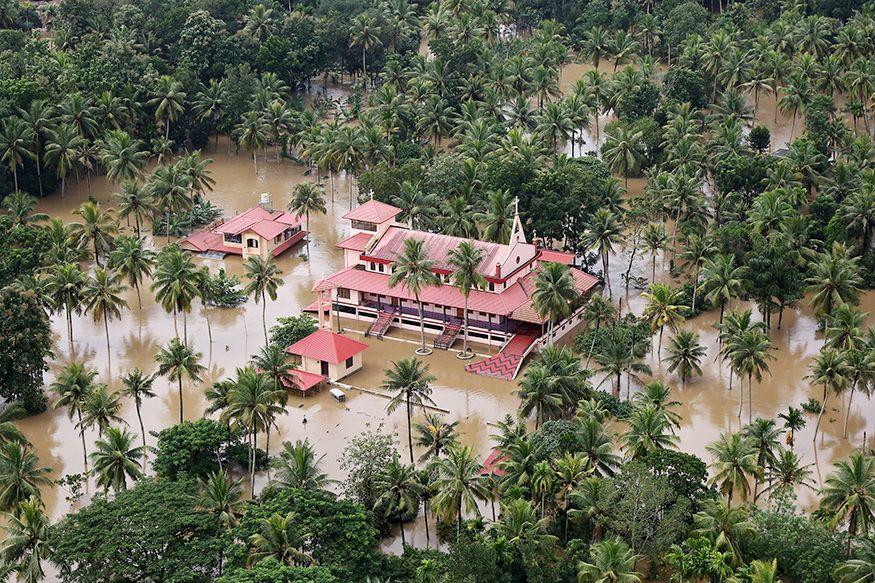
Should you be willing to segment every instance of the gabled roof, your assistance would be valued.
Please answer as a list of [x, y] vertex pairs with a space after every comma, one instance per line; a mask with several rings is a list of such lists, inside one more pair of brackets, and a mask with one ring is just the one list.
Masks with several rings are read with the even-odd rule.
[[391, 205], [375, 200], [371, 200], [343, 215], [344, 219], [374, 223], [379, 224], [392, 219], [399, 214], [403, 210]]
[[[404, 251], [404, 242], [408, 239], [415, 239], [423, 241], [423, 250], [427, 258], [434, 261], [435, 270], [454, 271], [448, 260], [450, 255], [458, 246], [462, 242], [467, 241], [483, 252], [483, 259], [478, 267], [478, 271], [484, 276], [491, 277], [496, 277], [495, 268], [496, 264], [503, 262], [508, 253], [509, 247], [498, 243], [486, 242], [435, 233], [413, 230], [402, 227], [393, 226], [388, 229], [370, 251], [367, 252], [367, 256], [386, 261], [395, 262]], [[520, 245], [529, 245], [524, 242]]]
[[338, 248], [359, 251], [360, 252], [364, 252], [368, 243], [374, 235], [367, 233], [357, 233], [341, 241], [336, 245]]
[[332, 332], [326, 329], [318, 329], [310, 335], [288, 347], [286, 352], [304, 357], [336, 364], [344, 361], [368, 348], [367, 344], [352, 339], [340, 334]]
[[561, 263], [567, 265], [573, 263], [575, 257], [574, 254], [546, 249], [542, 249], [538, 258], [542, 261]]
[[283, 385], [289, 388], [293, 388], [305, 392], [324, 381], [326, 377], [320, 374], [312, 373], [298, 369], [290, 369], [291, 378], [282, 378]]
[[301, 217], [284, 211], [268, 211], [261, 207], [253, 207], [229, 220], [215, 228], [214, 232], [223, 234], [238, 235], [248, 230], [252, 230], [262, 237], [271, 239], [284, 231], [287, 227], [300, 225]]

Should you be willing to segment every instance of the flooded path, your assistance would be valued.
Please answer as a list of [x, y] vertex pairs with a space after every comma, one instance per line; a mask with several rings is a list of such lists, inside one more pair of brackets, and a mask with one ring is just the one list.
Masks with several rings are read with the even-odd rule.
[[[145, 292], [142, 312], [131, 289], [125, 297], [132, 307], [110, 325], [111, 355], [107, 354], [103, 326], [88, 316], [74, 316], [75, 352], [68, 350], [64, 317], [54, 316], [55, 358], [45, 379], [48, 385], [62, 366], [82, 359], [99, 371], [99, 381], [118, 389], [120, 376], [136, 366], [149, 373], [155, 371], [154, 354], [174, 336], [173, 319]], [[271, 436], [272, 451], [277, 452], [283, 440], [310, 438], [324, 458], [325, 470], [334, 478], [341, 478], [339, 456], [351, 437], [382, 424], [385, 430], [398, 435], [399, 451], [403, 452], [406, 420], [402, 411], [385, 414], [386, 398], [353, 390], [344, 404], [334, 402], [326, 392], [306, 398], [291, 396], [286, 415], [278, 418], [279, 434]], [[437, 379], [432, 396], [438, 407], [449, 410], [448, 419], [458, 421], [462, 440], [485, 457], [491, 448], [489, 424], [517, 410], [516, 384], [467, 374], [452, 352], [437, 351], [426, 359]], [[197, 303], [188, 317], [188, 339], [201, 354], [207, 370], [202, 383], [184, 388], [185, 418], [201, 418], [206, 404], [202, 391], [211, 383], [234, 374], [263, 344], [261, 307], [250, 300], [237, 309], [209, 308], [214, 343], [209, 344], [204, 309]], [[671, 375], [664, 378], [675, 387], [674, 397], [682, 403], [681, 448], [709, 460], [705, 447], [723, 432], [738, 430], [738, 387], [729, 392], [727, 370], [716, 363], [716, 310], [683, 325], [699, 332], [708, 352], [702, 377], [691, 380], [683, 390]], [[773, 330], [770, 336], [778, 348], [769, 375], [754, 390], [754, 416], [772, 417], [821, 393], [803, 380], [823, 341], [806, 302], [785, 313], [783, 330]], [[343, 254], [334, 245], [348, 234], [348, 225], [340, 218], [349, 208], [345, 180], [337, 180], [337, 194], [326, 215], [311, 217], [310, 261], [302, 259], [303, 243], [278, 259], [284, 282], [277, 301], [267, 304], [268, 327], [280, 317], [296, 315], [316, 298], [310, 290], [315, 281], [343, 267]], [[250, 155], [229, 153], [224, 139], [217, 150], [203, 153], [215, 162], [210, 166], [217, 185], [206, 197], [230, 216], [257, 204], [261, 193], [270, 191], [275, 208], [284, 208], [294, 185], [313, 178], [304, 176], [304, 168], [289, 161], [259, 160], [259, 173], [255, 174]], [[81, 447], [76, 430], [63, 411], [53, 410], [20, 422], [22, 430], [33, 443], [43, 464], [53, 467], [55, 479], [82, 471]], [[861, 445], [864, 433], [872, 436], [875, 406], [860, 395], [854, 399], [849, 440], [841, 439], [842, 419], [832, 409], [824, 419], [823, 442], [817, 453], [822, 477], [830, 471], [830, 464]], [[363, 339], [371, 346], [364, 354], [364, 368], [343, 382], [377, 391], [392, 360], [413, 355], [413, 337], [393, 329], [386, 340]], [[164, 429], [177, 421], [179, 403], [175, 385], [160, 377], [155, 383], [156, 398], [144, 402], [143, 415], [147, 432]], [[54, 195], [40, 201], [38, 211], [73, 221], [72, 211], [89, 196], [84, 182], [68, 185], [66, 198]], [[61, 489], [49, 489], [43, 493], [48, 512], [54, 522], [73, 507]], [[814, 462], [813, 417], [797, 439], [797, 448], [806, 462]], [[242, 276], [241, 258], [230, 256], [221, 261], [196, 258], [194, 262]], [[102, 179], [95, 179], [91, 191], [100, 202], [108, 201], [113, 187]], [[614, 289], [627, 260], [617, 256], [611, 260]], [[125, 401], [122, 415], [136, 431], [136, 416], [133, 403]], [[623, 303], [640, 315], [643, 303], [636, 291]], [[648, 361], [656, 377], [664, 376], [664, 366], [651, 354]], [[408, 541], [425, 544], [421, 528], [409, 528]], [[866, 294], [861, 308], [875, 313], [875, 294]], [[789, 135], [789, 121], [780, 117], [775, 136]], [[772, 122], [766, 99], [759, 108], [762, 122]], [[359, 340], [360, 323], [341, 321]], [[639, 194], [645, 182], [631, 179], [630, 192]], [[635, 263], [643, 274], [649, 271], [648, 256]], [[573, 76], [580, 76], [586, 65], [566, 66]], [[91, 431], [86, 436], [90, 452], [97, 435]], [[814, 498], [802, 492], [799, 501], [808, 506]], [[482, 354], [496, 349], [473, 345]], [[568, 74], [563, 73], [562, 88], [568, 87]], [[150, 244], [160, 247], [164, 238]]]

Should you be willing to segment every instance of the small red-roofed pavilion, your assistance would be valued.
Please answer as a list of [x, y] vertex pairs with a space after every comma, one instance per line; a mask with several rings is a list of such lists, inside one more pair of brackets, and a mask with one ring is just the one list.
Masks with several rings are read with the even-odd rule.
[[320, 328], [303, 339], [293, 344], [286, 349], [288, 353], [300, 357], [301, 361], [300, 369], [307, 373], [317, 374], [332, 381], [337, 381], [362, 368], [362, 353], [369, 345], [326, 329]]

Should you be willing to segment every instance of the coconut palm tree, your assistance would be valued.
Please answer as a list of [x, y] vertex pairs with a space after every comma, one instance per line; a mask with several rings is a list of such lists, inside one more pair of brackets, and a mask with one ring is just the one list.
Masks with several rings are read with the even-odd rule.
[[8, 215], [13, 218], [15, 224], [22, 225], [47, 221], [50, 219], [46, 213], [34, 213], [38, 201], [36, 198], [22, 191], [15, 191], [3, 198], [3, 206], [8, 211]]
[[277, 297], [277, 289], [285, 283], [281, 277], [282, 273], [272, 255], [265, 258], [258, 256], [252, 256], [247, 258], [244, 264], [246, 277], [248, 282], [244, 289], [245, 294], [253, 297], [256, 303], [262, 302], [262, 319], [265, 344], [268, 338], [266, 322], [266, 307], [267, 297], [275, 301]]
[[184, 320], [183, 339], [187, 342], [187, 313], [191, 308], [191, 304], [198, 295], [198, 282], [200, 275], [189, 254], [183, 252], [176, 243], [165, 247], [158, 253], [151, 288], [155, 295], [155, 300], [168, 312], [174, 313], [174, 329], [178, 338], [177, 320], [176, 315], [182, 311]]
[[448, 262], [454, 269], [451, 278], [453, 285], [458, 287], [464, 298], [464, 326], [463, 349], [459, 356], [466, 358], [473, 356], [468, 347], [468, 302], [471, 291], [484, 289], [487, 285], [485, 277], [480, 273], [479, 268], [485, 257], [485, 251], [468, 241], [462, 241], [449, 255]]
[[609, 296], [612, 294], [610, 282], [609, 257], [614, 251], [614, 246], [621, 241], [623, 230], [619, 223], [617, 215], [608, 208], [600, 208], [595, 211], [584, 232], [583, 243], [586, 249], [596, 249], [601, 257], [603, 275], [607, 284]]
[[141, 141], [132, 138], [127, 132], [119, 130], [111, 130], [102, 141], [100, 151], [100, 160], [106, 171], [106, 179], [118, 182], [133, 181], [140, 179], [143, 174], [143, 170], [148, 161], [149, 153], [141, 148]]
[[447, 522], [457, 521], [456, 540], [460, 539], [463, 516], [463, 511], [480, 513], [477, 501], [488, 498], [488, 492], [482, 471], [484, 466], [476, 459], [470, 446], [454, 446], [447, 450], [447, 457], [436, 459], [433, 466], [435, 474], [434, 487], [438, 493], [433, 500], [435, 511], [444, 517]]
[[421, 345], [416, 354], [425, 355], [430, 354], [431, 350], [426, 347], [423, 307], [420, 297], [421, 292], [429, 286], [437, 286], [440, 282], [439, 277], [432, 271], [436, 262], [429, 258], [424, 248], [423, 241], [419, 239], [409, 238], [404, 240], [404, 249], [394, 265], [394, 270], [388, 281], [390, 288], [394, 288], [399, 284], [414, 296], [418, 309], [420, 324]]
[[128, 288], [120, 282], [120, 274], [109, 271], [101, 267], [96, 267], [93, 276], [89, 278], [84, 290], [85, 300], [85, 310], [90, 311], [95, 322], [103, 321], [105, 330], [108, 362], [110, 362], [111, 350], [108, 322], [121, 317], [121, 311], [129, 307], [127, 301], [123, 299], [122, 295]]
[[521, 417], [526, 417], [535, 412], [535, 429], [537, 430], [543, 421], [552, 418], [558, 417], [562, 410], [563, 400], [562, 388], [554, 374], [542, 362], [538, 362], [527, 368], [516, 392], [520, 400], [519, 413]]
[[96, 370], [88, 368], [82, 363], [73, 362], [61, 369], [55, 380], [50, 386], [50, 390], [57, 395], [57, 399], [54, 404], [54, 408], [65, 408], [69, 419], [77, 418], [76, 426], [79, 431], [82, 444], [84, 467], [88, 468], [88, 461], [87, 450], [84, 435], [83, 412], [87, 398], [95, 388]]
[[380, 494], [375, 504], [375, 509], [380, 510], [386, 517], [394, 517], [399, 524], [402, 540], [402, 545], [406, 544], [404, 525], [404, 518], [418, 514], [422, 488], [413, 465], [405, 465], [400, 462], [396, 454], [378, 477], [375, 485]]
[[418, 461], [423, 462], [433, 458], [439, 458], [449, 447], [458, 445], [458, 433], [456, 429], [459, 421], [447, 422], [440, 415], [432, 413], [424, 413], [425, 422], [415, 423], [414, 428], [417, 434], [416, 445], [425, 449]]
[[156, 122], [163, 123], [165, 130], [165, 139], [169, 141], [170, 128], [172, 122], [176, 121], [179, 115], [184, 112], [184, 107], [186, 96], [181, 83], [177, 81], [167, 74], [158, 79], [154, 97], [146, 103], [156, 109], [154, 113]]
[[698, 334], [689, 330], [681, 330], [672, 338], [668, 349], [669, 355], [665, 360], [669, 362], [668, 372], [673, 373], [677, 371], [681, 378], [683, 388], [686, 382], [693, 373], [701, 376], [702, 372], [700, 364], [707, 351], [705, 347], [700, 344]]
[[82, 419], [80, 423], [86, 430], [96, 427], [101, 438], [112, 423], [126, 423], [119, 415], [122, 406], [120, 393], [111, 393], [106, 384], [98, 383], [88, 394], [82, 406]]
[[614, 453], [614, 445], [612, 437], [603, 423], [593, 418], [583, 418], [578, 420], [578, 433], [580, 452], [585, 458], [587, 462], [587, 467], [591, 469], [594, 474], [600, 477], [610, 476], [614, 475], [615, 471], [622, 463], [622, 459]]
[[806, 424], [805, 418], [803, 413], [800, 409], [790, 406], [786, 413], [781, 413], [777, 416], [784, 421], [783, 429], [787, 430], [786, 444], [792, 448], [795, 443], [795, 433], [801, 430]]
[[51, 266], [45, 279], [46, 291], [49, 296], [56, 311], [64, 310], [66, 316], [70, 353], [73, 349], [73, 335], [72, 314], [81, 312], [85, 300], [84, 289], [87, 280], [87, 276], [76, 263], [65, 263]]
[[0, 413], [0, 444], [15, 441], [26, 441], [26, 439], [14, 422], [28, 415], [27, 410], [23, 404], [17, 401], [12, 401], [7, 403]]
[[657, 255], [660, 250], [665, 249], [668, 239], [666, 229], [664, 223], [649, 223], [645, 229], [643, 235], [645, 246], [651, 255], [652, 272], [651, 277], [651, 282], [655, 282], [656, 276], [656, 261]]
[[253, 356], [251, 360], [256, 369], [268, 376], [272, 382], [275, 390], [284, 395], [287, 388], [294, 380], [293, 366], [290, 362], [284, 346], [274, 343], [263, 346], [258, 354]]
[[49, 130], [45, 156], [45, 162], [54, 166], [58, 177], [61, 181], [61, 196], [64, 197], [67, 176], [74, 167], [81, 154], [81, 149], [84, 144], [84, 140], [70, 124], [62, 124], [57, 127]]
[[[740, 378], [747, 376], [748, 384], [749, 423], [752, 418], [752, 381], [762, 382], [763, 373], [770, 374], [768, 361], [775, 358], [771, 352], [776, 348], [767, 335], [760, 329], [752, 329], [744, 332], [738, 337], [733, 338], [725, 347], [727, 356], [733, 369]], [[743, 387], [738, 416], [741, 417], [743, 401]]]
[[680, 292], [672, 289], [667, 285], [662, 283], [651, 283], [648, 291], [641, 294], [642, 298], [647, 301], [642, 317], [650, 321], [652, 331], [659, 330], [658, 350], [657, 355], [661, 355], [661, 346], [664, 329], [667, 325], [671, 330], [675, 330], [684, 320], [686, 309], [680, 302]]
[[13, 175], [14, 192], [19, 190], [17, 169], [24, 164], [25, 159], [37, 161], [36, 146], [36, 137], [32, 129], [25, 121], [18, 117], [12, 116], [6, 118], [0, 126], [0, 162], [6, 164], [9, 170]]
[[17, 517], [21, 515], [22, 509], [22, 504], [32, 497], [40, 498], [40, 487], [52, 485], [53, 481], [47, 476], [52, 472], [51, 468], [40, 466], [40, 460], [34, 452], [30, 443], [14, 441], [0, 445], [0, 510], [10, 513]]
[[705, 448], [712, 456], [713, 460], [710, 466], [712, 473], [711, 484], [716, 484], [720, 492], [726, 496], [727, 502], [730, 506], [734, 494], [738, 494], [743, 501], [747, 500], [750, 490], [749, 480], [752, 476], [756, 478], [762, 474], [763, 470], [757, 463], [757, 452], [754, 442], [740, 432], [731, 434], [721, 434], [720, 439]]
[[43, 562], [49, 560], [52, 550], [48, 542], [49, 534], [49, 522], [44, 513], [42, 501], [35, 495], [21, 503], [19, 515], [8, 514], [4, 529], [5, 536], [0, 551], [0, 572], [7, 576], [14, 572], [17, 580], [24, 583], [40, 583], [45, 577]]
[[720, 254], [713, 259], [706, 259], [702, 268], [702, 282], [700, 287], [709, 301], [720, 305], [720, 317], [719, 322], [722, 324], [726, 303], [741, 294], [743, 290], [743, 284], [744, 268], [735, 266], [734, 256]]
[[321, 471], [320, 467], [326, 455], [318, 456], [313, 446], [306, 437], [303, 441], [297, 440], [294, 445], [289, 442], [284, 442], [282, 450], [273, 463], [273, 468], [277, 470], [276, 479], [283, 487], [310, 490], [322, 490], [335, 481], [328, 479], [328, 475]]
[[134, 218], [136, 237], [139, 240], [141, 232], [141, 226], [145, 220], [153, 215], [156, 211], [151, 189], [136, 182], [128, 181], [123, 183], [121, 192], [114, 194], [117, 201], [119, 218], [127, 220], [130, 227], [130, 217]]
[[290, 512], [285, 515], [275, 513], [268, 518], [260, 520], [260, 531], [249, 538], [250, 549], [249, 564], [253, 565], [265, 558], [272, 557], [284, 565], [293, 566], [307, 566], [315, 564], [315, 560], [302, 550], [306, 534], [295, 524], [296, 516]]
[[71, 237], [92, 245], [96, 264], [100, 266], [100, 252], [111, 250], [113, 237], [119, 230], [112, 210], [102, 211], [99, 203], [88, 201], [72, 212], [82, 218], [82, 223], [71, 223]]
[[806, 292], [813, 294], [810, 301], [817, 315], [823, 317], [831, 315], [834, 308], [850, 303], [856, 303], [862, 286], [862, 281], [859, 274], [858, 258], [849, 258], [840, 246], [834, 246], [832, 252], [819, 254], [816, 261], [812, 267], [812, 274], [807, 280], [808, 285]]
[[432, 391], [430, 385], [436, 378], [429, 373], [429, 366], [418, 359], [410, 357], [392, 363], [392, 367], [384, 371], [385, 378], [382, 388], [392, 394], [392, 399], [387, 403], [386, 410], [390, 414], [403, 404], [406, 408], [410, 459], [413, 464], [412, 414], [415, 407], [424, 409], [426, 405], [435, 405], [430, 395]]
[[871, 538], [863, 538], [858, 540], [858, 545], [855, 551], [855, 558], [847, 560], [843, 563], [835, 570], [835, 575], [838, 583], [870, 583], [875, 580], [875, 541]]
[[353, 19], [350, 37], [350, 47], [360, 47], [362, 58], [363, 83], [367, 88], [367, 52], [375, 47], [382, 46], [381, 34], [381, 30], [376, 19], [367, 14], [362, 14]]
[[733, 507], [729, 498], [711, 499], [703, 501], [700, 511], [694, 515], [695, 533], [699, 536], [704, 536], [713, 541], [716, 548], [726, 550], [732, 554], [732, 565], [741, 565], [742, 560], [740, 549], [741, 541], [753, 535], [755, 531], [755, 524], [749, 520], [747, 508], [743, 506]]
[[625, 187], [628, 191], [628, 180], [630, 176], [637, 175], [644, 160], [642, 136], [641, 132], [636, 132], [623, 126], [606, 129], [606, 140], [601, 149], [602, 158], [609, 166], [612, 172], [623, 176], [625, 180]]
[[867, 535], [875, 517], [875, 458], [854, 451], [846, 460], [837, 461], [835, 469], [826, 479], [821, 494], [821, 510], [831, 518], [831, 525], [847, 524], [848, 536], [846, 546], [846, 558], [850, 557], [852, 538], [860, 534]]
[[279, 403], [278, 392], [275, 388], [272, 380], [265, 374], [257, 371], [251, 367], [237, 369], [236, 378], [228, 396], [228, 406], [222, 414], [222, 420], [231, 422], [232, 427], [241, 427], [246, 431], [249, 448], [250, 496], [255, 497], [255, 472], [257, 441], [257, 436], [260, 431], [268, 429], [274, 422], [276, 416], [286, 411]]
[[190, 382], [200, 382], [202, 373], [206, 370], [204, 366], [200, 364], [201, 354], [188, 345], [181, 342], [179, 338], [175, 336], [166, 347], [161, 347], [156, 355], [155, 359], [159, 366], [158, 375], [167, 377], [171, 382], [175, 380], [178, 384], [179, 410], [180, 423], [184, 421], [183, 393], [182, 384], [183, 378], [187, 378]]
[[589, 300], [585, 305], [582, 317], [588, 329], [593, 329], [592, 339], [587, 357], [587, 364], [592, 355], [598, 335], [597, 333], [602, 324], [607, 324], [615, 319], [617, 314], [617, 310], [615, 306], [601, 294], [596, 294], [591, 296]]
[[151, 277], [156, 255], [155, 252], [145, 248], [143, 240], [137, 236], [122, 236], [116, 239], [114, 249], [110, 252], [108, 260], [108, 269], [117, 270], [119, 275], [127, 279], [128, 284], [133, 287], [137, 295], [139, 309], [142, 310], [142, 304], [140, 286], [145, 277]]
[[692, 314], [696, 314], [696, 304], [697, 294], [700, 283], [700, 270], [705, 261], [717, 250], [715, 246], [709, 237], [705, 237], [694, 234], [685, 239], [683, 249], [678, 258], [683, 262], [684, 267], [692, 270], [692, 280], [693, 288], [691, 310]]
[[305, 227], [308, 234], [307, 239], [307, 254], [309, 258], [310, 226], [310, 216], [314, 213], [324, 214], [327, 212], [324, 194], [322, 188], [309, 182], [305, 182], [297, 185], [293, 191], [292, 198], [288, 206], [289, 210], [294, 212], [298, 215], [304, 215], [305, 219]]
[[774, 460], [769, 465], [766, 474], [768, 485], [762, 492], [768, 492], [770, 496], [774, 494], [782, 495], [797, 492], [800, 486], [813, 490], [814, 486], [810, 478], [812, 474], [810, 469], [813, 464], [803, 465], [798, 455], [792, 450], [779, 448]]
[[811, 372], [806, 378], [813, 384], [823, 386], [823, 395], [813, 439], [815, 443], [823, 415], [828, 406], [828, 400], [830, 392], [838, 394], [847, 386], [851, 372], [843, 354], [833, 349], [826, 348], [821, 351], [810, 368]]
[[238, 144], [248, 151], [252, 153], [253, 162], [255, 174], [258, 174], [257, 161], [257, 154], [258, 150], [264, 148], [267, 142], [268, 134], [268, 127], [260, 114], [255, 111], [251, 111], [246, 114], [241, 122], [235, 126], [234, 131]]
[[141, 461], [145, 454], [145, 446], [133, 446], [135, 436], [124, 429], [109, 426], [105, 433], [105, 438], [97, 440], [95, 444], [96, 449], [91, 455], [97, 477], [97, 485], [103, 487], [105, 492], [111, 487], [117, 494], [120, 490], [126, 490], [128, 479], [135, 482], [142, 478]]
[[531, 296], [534, 307], [540, 318], [548, 322], [548, 333], [550, 337], [548, 343], [552, 342], [552, 332], [556, 321], [569, 315], [573, 304], [579, 297], [570, 269], [566, 264], [549, 262], [541, 265], [535, 277], [535, 288]]
[[670, 449], [677, 446], [678, 438], [672, 431], [672, 424], [668, 415], [654, 404], [648, 404], [635, 410], [629, 420], [629, 430], [620, 436], [620, 440], [626, 450], [627, 458], [634, 460], [656, 449]]
[[632, 550], [620, 539], [599, 541], [590, 547], [589, 562], [580, 562], [577, 567], [579, 583], [605, 583], [609, 582], [624, 583], [640, 583], [643, 576], [634, 569], [638, 558]]
[[242, 479], [232, 480], [223, 469], [210, 474], [206, 479], [200, 478], [198, 482], [198, 493], [195, 499], [195, 505], [198, 510], [211, 513], [217, 516], [220, 523], [225, 529], [230, 529], [238, 524], [238, 518], [243, 514], [244, 506], [242, 487]]
[[[774, 420], [769, 419], [758, 418], [742, 429], [743, 435], [752, 440], [757, 453], [757, 464], [762, 468], [769, 468], [777, 461], [776, 452], [781, 448], [778, 439], [781, 433], [780, 429], [777, 428]], [[753, 500], [757, 500], [759, 493], [760, 476], [755, 476]]]
[[154, 398], [156, 395], [152, 388], [154, 381], [154, 376], [145, 374], [138, 368], [134, 368], [121, 378], [122, 386], [119, 393], [123, 398], [130, 398], [134, 402], [142, 437], [143, 467], [145, 470], [145, 463], [148, 451], [146, 445], [146, 441], [144, 425], [141, 412], [142, 404], [144, 399]]
[[195, 97], [194, 106], [194, 110], [202, 120], [209, 120], [215, 129], [215, 145], [214, 150], [218, 149], [219, 128], [218, 125], [225, 111], [226, 88], [223, 80], [210, 79], [209, 84], [205, 86], [203, 84], [200, 90]]

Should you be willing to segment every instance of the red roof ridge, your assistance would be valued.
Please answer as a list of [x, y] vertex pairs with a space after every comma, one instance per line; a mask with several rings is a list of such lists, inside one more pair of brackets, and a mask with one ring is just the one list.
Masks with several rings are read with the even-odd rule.
[[393, 218], [402, 212], [402, 209], [377, 200], [372, 199], [345, 214], [342, 218], [350, 220], [357, 220], [374, 223], [382, 223]]
[[321, 328], [288, 347], [286, 352], [308, 358], [338, 364], [367, 349], [368, 345], [338, 333]]

